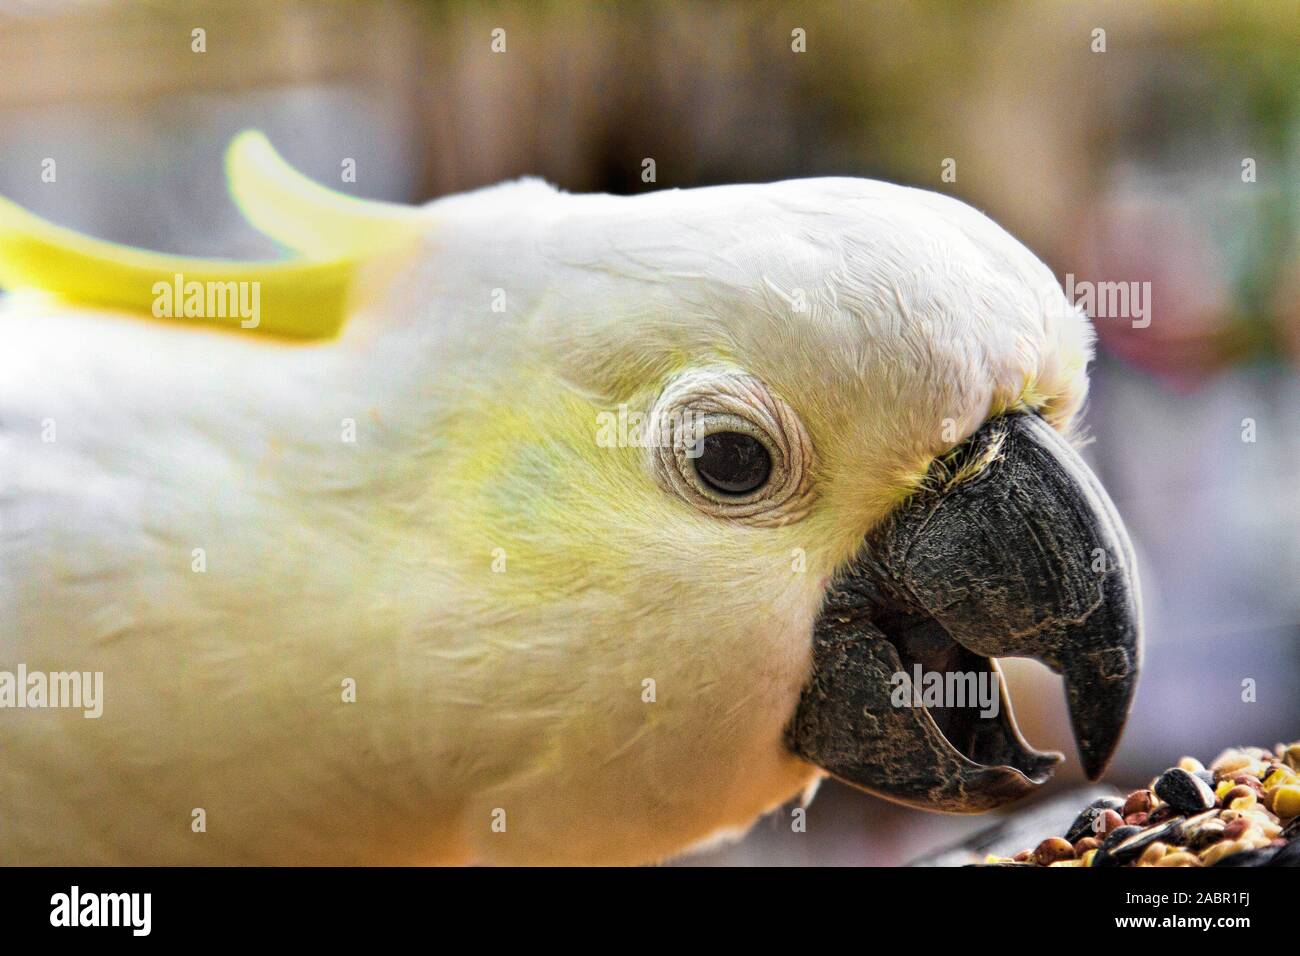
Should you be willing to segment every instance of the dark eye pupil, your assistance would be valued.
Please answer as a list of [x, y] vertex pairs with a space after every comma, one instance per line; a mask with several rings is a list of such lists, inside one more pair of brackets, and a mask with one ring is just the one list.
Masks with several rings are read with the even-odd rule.
[[701, 454], [695, 463], [696, 471], [704, 482], [718, 491], [729, 494], [746, 494], [762, 486], [771, 472], [771, 456], [761, 442], [749, 435], [735, 432], [719, 432], [705, 436], [702, 445]]

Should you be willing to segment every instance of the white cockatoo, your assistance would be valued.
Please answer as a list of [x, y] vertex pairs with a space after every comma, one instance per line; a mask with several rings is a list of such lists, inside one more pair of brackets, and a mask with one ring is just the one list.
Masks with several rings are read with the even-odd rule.
[[1025, 746], [1004, 701], [997, 714], [896, 693], [899, 673], [997, 677], [996, 656], [1034, 656], [1063, 674], [1085, 769], [1100, 774], [1121, 730], [1139, 665], [1137, 589], [1127, 538], [1106, 495], [1063, 437], [1085, 398], [1092, 331], [1039, 260], [980, 212], [943, 195], [848, 177], [618, 195], [570, 195], [531, 179], [409, 207], [343, 197], [296, 174], [258, 133], [245, 133], [227, 154], [232, 194], [250, 221], [291, 253], [274, 263], [193, 259], [124, 248], [54, 226], [5, 201], [0, 224], [0, 480], [0, 860], [7, 863], [379, 863], [596, 864], [656, 862], [745, 827], [828, 774], [895, 800], [940, 810], [984, 810], [1034, 790], [1060, 758]]

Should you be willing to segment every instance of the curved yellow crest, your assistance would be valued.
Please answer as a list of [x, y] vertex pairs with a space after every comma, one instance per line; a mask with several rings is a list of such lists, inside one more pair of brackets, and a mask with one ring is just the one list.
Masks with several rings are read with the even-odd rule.
[[429, 221], [417, 208], [353, 198], [318, 185], [287, 165], [260, 133], [248, 131], [235, 138], [227, 153], [227, 173], [232, 194], [249, 223], [300, 256], [286, 260], [242, 261], [168, 255], [100, 240], [54, 224], [0, 196], [0, 288], [38, 289], [73, 303], [298, 338], [329, 338], [338, 333], [346, 319], [353, 282], [361, 263], [413, 240]]
[[246, 219], [261, 232], [299, 254], [311, 257], [328, 257], [360, 255], [402, 241], [428, 221], [418, 208], [395, 203], [358, 199], [320, 185], [289, 165], [274, 149], [262, 132], [249, 130], [238, 135], [227, 149], [225, 166], [229, 191]]

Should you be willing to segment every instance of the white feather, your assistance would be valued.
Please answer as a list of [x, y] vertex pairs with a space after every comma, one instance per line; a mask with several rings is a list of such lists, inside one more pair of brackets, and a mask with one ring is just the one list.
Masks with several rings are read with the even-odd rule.
[[[985, 217], [948, 197], [850, 178], [614, 196], [568, 196], [532, 180], [438, 201], [420, 254], [378, 273], [339, 342], [288, 346], [223, 332], [15, 299], [0, 316], [0, 666], [105, 672], [104, 717], [92, 721], [78, 711], [0, 710], [0, 860], [25, 863], [356, 862], [649, 862], [739, 827], [809, 786], [817, 772], [787, 753], [780, 738], [806, 676], [810, 628], [826, 578], [931, 459], [981, 423], [1028, 392], [1061, 425], [1082, 403], [1092, 334], [1040, 261]], [[754, 529], [701, 516], [651, 481], [640, 450], [596, 448], [594, 412], [622, 404], [645, 409], [672, 372], [715, 359], [757, 375], [800, 413], [818, 456], [819, 503], [810, 517], [786, 528]], [[191, 571], [193, 548], [205, 549], [207, 572]], [[341, 701], [344, 679], [357, 681], [357, 703]], [[793, 549], [807, 552], [807, 573], [792, 572]], [[356, 443], [342, 441], [345, 418], [356, 421]], [[190, 826], [197, 808], [206, 811], [206, 833]]]

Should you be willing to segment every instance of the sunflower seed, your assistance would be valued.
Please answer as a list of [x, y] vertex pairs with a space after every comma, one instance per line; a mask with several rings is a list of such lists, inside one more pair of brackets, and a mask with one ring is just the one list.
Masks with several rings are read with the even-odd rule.
[[1177, 811], [1188, 815], [1200, 812], [1215, 806], [1216, 800], [1214, 792], [1205, 781], [1183, 769], [1175, 767], [1164, 772], [1156, 781], [1153, 789], [1158, 797]]
[[1118, 798], [1102, 797], [1089, 804], [1078, 816], [1067, 831], [1064, 838], [1072, 844], [1087, 836], [1093, 836], [1100, 832], [1095, 820], [1108, 810], [1114, 812], [1123, 808], [1123, 801]]

